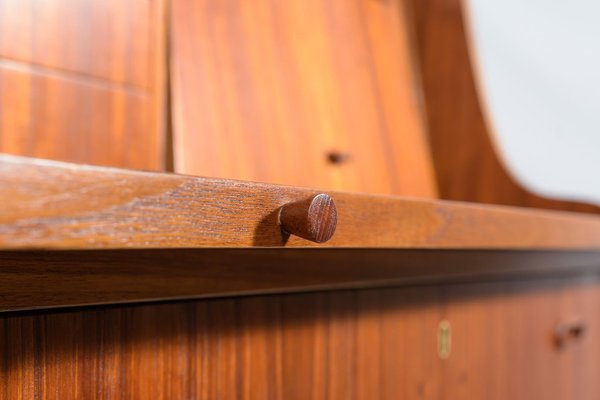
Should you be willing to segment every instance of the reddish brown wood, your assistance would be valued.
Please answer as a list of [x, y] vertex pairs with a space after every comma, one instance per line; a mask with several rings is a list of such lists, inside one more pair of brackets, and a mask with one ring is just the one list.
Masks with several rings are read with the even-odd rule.
[[[600, 347], [599, 281], [566, 280], [555, 282], [533, 281], [251, 297], [149, 305], [0, 315], [0, 398], [150, 398], [419, 399], [598, 399]], [[187, 73], [196, 80], [207, 69], [201, 90], [207, 101], [184, 116], [205, 125], [196, 131], [247, 137], [268, 136], [269, 152], [247, 151], [252, 143], [225, 138], [222, 150], [201, 152], [204, 146], [183, 148], [204, 165], [214, 164], [231, 173], [266, 173], [257, 169], [268, 153], [269, 176], [280, 181], [292, 176], [307, 185], [426, 195], [432, 194], [430, 167], [421, 168], [425, 140], [397, 132], [422, 132], [422, 124], [414, 110], [419, 90], [407, 90], [405, 20], [398, 1], [206, 3], [212, 24], [192, 24], [186, 40], [203, 40], [204, 48]], [[55, 19], [39, 1], [0, 1], [0, 48], [13, 47], [32, 53], [32, 63], [4, 59], [0, 67], [0, 138], [3, 151], [119, 166], [154, 168], [156, 160], [153, 114], [147, 110], [147, 99], [154, 96], [139, 88], [152, 73], [135, 54], [149, 44], [145, 31], [147, 2], [44, 1], [74, 13]], [[152, 288], [152, 295], [190, 295], [201, 287], [215, 290], [263, 290], [270, 285], [324, 284], [352, 279], [361, 286], [371, 279], [404, 284], [440, 279], [519, 277], [582, 271], [582, 261], [596, 267], [595, 255], [515, 252], [454, 254], [432, 251], [370, 253], [346, 249], [308, 256], [305, 249], [257, 257], [257, 253], [227, 253], [188, 257], [168, 251], [112, 259], [114, 252], [77, 254], [2, 253], [0, 300], [23, 304], [54, 305], [142, 298], [142, 291]], [[316, 193], [304, 190], [273, 194], [266, 185], [247, 203], [243, 199], [257, 187], [230, 181], [222, 191], [207, 190], [205, 200], [215, 208], [199, 216], [194, 211], [205, 180], [155, 177], [150, 181], [112, 170], [110, 179], [91, 170], [69, 173], [72, 167], [32, 173], [38, 177], [27, 187], [5, 179], [33, 172], [17, 162], [10, 175], [1, 175], [0, 199], [19, 206], [20, 216], [0, 211], [17, 228], [22, 227], [21, 245], [41, 239], [76, 226], [78, 235], [60, 238], [61, 247], [103, 246], [159, 246], [176, 242], [178, 246], [204, 245], [194, 233], [232, 219], [241, 225], [229, 226], [218, 243], [230, 246], [231, 238], [244, 237], [243, 246], [278, 244], [272, 210]], [[584, 219], [545, 214], [494, 208], [494, 219], [486, 208], [379, 198], [373, 208], [357, 208], [342, 194], [340, 225], [332, 245], [368, 240], [364, 245], [441, 246], [572, 246], [596, 238], [595, 229], [580, 231]], [[441, 179], [444, 196], [530, 206], [529, 195], [514, 190], [498, 170], [490, 146], [457, 148], [479, 140], [470, 134], [480, 126], [469, 110], [476, 104], [463, 84], [471, 79], [468, 65], [449, 68], [463, 53], [455, 51], [453, 31], [456, 1], [446, 0], [416, 4], [431, 12], [420, 40], [435, 48], [438, 56], [426, 58], [426, 99], [429, 107], [432, 86], [441, 100], [429, 109], [436, 157], [459, 160], [461, 166]], [[551, 341], [555, 324], [574, 318], [586, 324], [586, 335], [557, 352]], [[452, 323], [453, 353], [446, 361], [437, 356], [437, 327], [442, 319]], [[97, 48], [87, 36], [69, 34], [84, 16], [83, 28], [99, 26], [107, 40]], [[270, 39], [292, 40], [281, 47], [285, 64], [297, 66], [278, 76]], [[7, 8], [39, 12], [38, 28], [13, 14], [4, 19]], [[325, 156], [332, 151], [350, 155], [345, 162], [331, 165]], [[54, 29], [85, 45], [61, 46]], [[129, 32], [127, 57], [120, 57], [122, 27]], [[374, 74], [349, 71], [368, 69], [352, 60], [371, 60]], [[290, 93], [301, 100], [290, 105], [282, 102]], [[234, 195], [223, 202], [215, 201], [234, 187]], [[392, 133], [374, 137], [364, 132], [384, 132], [379, 123]], [[394, 152], [381, 158], [389, 139]], [[218, 71], [221, 65], [238, 66], [240, 70]], [[43, 29], [42, 21], [55, 21], [53, 29]], [[89, 49], [109, 57], [87, 57]], [[160, 242], [156, 238], [149, 227], [159, 227]], [[342, 44], [328, 47], [327, 36]], [[344, 210], [350, 210], [356, 219], [346, 220]], [[309, 243], [292, 238], [289, 246]], [[199, 11], [202, 3], [184, 3]], [[230, 88], [242, 81], [244, 90]], [[380, 98], [384, 107], [372, 106]]]
[[0, 311], [111, 303], [206, 297], [247, 295], [260, 293], [289, 292], [400, 285], [404, 286], [435, 282], [452, 282], [573, 275], [598, 272], [600, 251], [421, 250], [397, 249], [270, 249], [201, 249], [58, 251], [43, 252], [35, 251], [0, 252], [0, 294]]
[[557, 346], [561, 348], [565, 346], [570, 342], [575, 340], [580, 339], [586, 330], [586, 326], [584, 322], [577, 320], [572, 320], [570, 321], [563, 321], [557, 324], [554, 330], [554, 340]]
[[[424, 122], [421, 114], [419, 92], [415, 82], [402, 4], [396, 1], [348, 0], [260, 0], [247, 3], [236, 0], [224, 0], [217, 5], [211, 0], [172, 0], [171, 71], [175, 161], [175, 170], [181, 173], [360, 192], [435, 197], [436, 193]], [[332, 153], [345, 155], [345, 163], [330, 162]]]
[[569, 379], [573, 386], [574, 397], [590, 399], [597, 397], [600, 392], [600, 382], [596, 379], [598, 371], [600, 371], [600, 341], [596, 340], [596, 336], [600, 330], [600, 313], [598, 313], [598, 304], [600, 304], [600, 289], [594, 279], [581, 279], [581, 284], [567, 286], [561, 296], [562, 301], [561, 314], [557, 321], [580, 321], [585, 328], [584, 334], [575, 342], [560, 353], [564, 360], [561, 366], [561, 374]]
[[[543, 280], [450, 286], [444, 289], [447, 307], [443, 317], [452, 323], [453, 349], [452, 354], [445, 364], [445, 376], [446, 398], [526, 399], [531, 398], [568, 399], [574, 398], [593, 399], [597, 397], [598, 385], [594, 377], [599, 366], [600, 348], [595, 338], [589, 336], [598, 333], [600, 316], [596, 309], [600, 298], [600, 288], [597, 277], [578, 278], [547, 281]], [[564, 347], [557, 349], [554, 337], [556, 324], [566, 321], [577, 321], [587, 327], [584, 334]]]
[[[600, 300], [597, 280], [576, 279], [569, 280], [369, 290], [225, 299], [25, 314], [1, 314], [0, 319], [0, 399], [43, 397], [61, 399], [111, 396], [132, 399], [161, 398], [213, 398], [358, 399], [431, 399], [484, 398], [494, 400], [539, 398], [554, 400], [594, 399], [598, 384], [593, 371], [600, 354], [596, 339], [600, 326], [594, 303]], [[586, 323], [588, 330], [581, 340], [557, 350], [551, 338], [556, 322], [574, 315]], [[451, 323], [453, 348], [449, 359], [441, 360], [437, 353], [437, 328], [442, 319]]]
[[33, 0], [0, 0], [0, 151], [6, 153], [101, 165], [157, 170], [165, 169], [165, 54], [166, 42], [164, 0], [122, 0], [93, 1], [52, 0], [41, 2]]
[[282, 230], [286, 233], [296, 235], [308, 240], [318, 243], [322, 243], [328, 241], [334, 234], [337, 222], [337, 212], [335, 204], [330, 196], [322, 193], [297, 202], [289, 203], [281, 207], [279, 214], [279, 220]]
[[[52, 248], [81, 249], [102, 248], [247, 247], [282, 246], [300, 247], [320, 245], [293, 235], [286, 242], [278, 223], [280, 206], [307, 198], [320, 191], [309, 189], [255, 183], [91, 167], [8, 156], [0, 157], [0, 197], [5, 200], [0, 212], [0, 249]], [[329, 192], [339, 211], [335, 236], [326, 245], [330, 247], [348, 246], [359, 247], [432, 248], [590, 249], [600, 247], [600, 217], [596, 216], [476, 205], [408, 198]]]

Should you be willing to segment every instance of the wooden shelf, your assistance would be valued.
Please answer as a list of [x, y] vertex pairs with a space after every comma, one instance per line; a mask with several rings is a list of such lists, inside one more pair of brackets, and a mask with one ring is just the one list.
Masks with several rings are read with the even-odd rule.
[[600, 217], [590, 215], [399, 197], [327, 192], [336, 203], [338, 212], [337, 228], [331, 240], [321, 245], [293, 236], [286, 240], [278, 224], [278, 211], [284, 204], [305, 199], [321, 191], [313, 189], [246, 182], [85, 166], [5, 155], [0, 157], [0, 198], [4, 199], [0, 213], [0, 249], [91, 249], [235, 247], [351, 247], [465, 249], [497, 248], [524, 249], [600, 249]]
[[329, 192], [338, 209], [337, 230], [329, 242], [318, 244], [293, 236], [286, 240], [277, 222], [278, 211], [282, 205], [304, 199], [320, 192], [311, 189], [84, 166], [9, 156], [0, 156], [0, 196], [4, 201], [0, 214], [0, 311], [81, 305], [369, 286], [414, 284], [434, 282], [596, 272], [600, 265], [600, 217], [590, 215], [464, 204], [440, 201]]

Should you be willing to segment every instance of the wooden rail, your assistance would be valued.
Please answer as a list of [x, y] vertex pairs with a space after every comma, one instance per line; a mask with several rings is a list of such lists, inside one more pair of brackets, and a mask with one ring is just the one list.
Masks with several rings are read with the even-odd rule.
[[409, 249], [285, 249], [263, 248], [259, 249], [158, 249], [67, 251], [18, 251], [0, 252], [0, 311], [116, 303], [230, 296], [384, 286], [400, 286], [449, 282], [482, 281], [501, 279], [551, 277], [600, 272], [600, 251], [455, 250]]
[[331, 240], [323, 244], [283, 234], [277, 221], [280, 206], [309, 198], [320, 191], [302, 188], [92, 167], [7, 156], [0, 156], [0, 197], [4, 201], [0, 213], [0, 311], [97, 304], [387, 285], [400, 285], [439, 282], [600, 272], [600, 218], [596, 216], [425, 200], [329, 192], [337, 208], [337, 228]]
[[321, 191], [311, 189], [266, 184], [94, 167], [0, 155], [0, 197], [3, 203], [0, 209], [0, 249], [196, 248], [201, 247], [305, 247], [309, 246], [336, 247], [470, 249], [493, 248], [528, 249], [600, 249], [600, 217], [590, 215], [397, 197], [328, 192], [337, 206], [337, 228], [331, 240], [322, 245], [294, 236], [283, 235], [278, 223], [278, 213], [281, 206], [291, 202], [303, 200]]

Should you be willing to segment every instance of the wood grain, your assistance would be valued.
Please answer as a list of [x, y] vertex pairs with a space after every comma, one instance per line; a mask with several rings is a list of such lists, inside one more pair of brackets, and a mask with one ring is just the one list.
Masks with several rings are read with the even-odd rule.
[[[599, 300], [599, 280], [574, 278], [560, 281], [499, 282], [486, 284], [281, 295], [148, 305], [23, 314], [2, 314], [0, 320], [1, 399], [40, 397], [50, 399], [109, 397], [137, 399], [155, 398], [332, 399], [429, 399], [450, 400], [459, 398], [520, 399], [542, 398], [551, 400], [594, 399], [597, 388], [593, 373], [599, 354], [595, 338], [598, 334], [598, 314], [591, 305]], [[589, 335], [576, 345], [557, 350], [549, 339], [556, 322], [572, 316], [573, 311], [588, 323]], [[437, 327], [442, 319], [451, 322], [453, 349], [448, 360], [437, 357]]]
[[592, 205], [544, 198], [529, 192], [518, 184], [501, 162], [490, 138], [491, 128], [482, 111], [482, 102], [486, 101], [477, 93], [465, 30], [465, 21], [461, 7], [463, 2], [459, 0], [404, 0], [412, 12], [408, 14], [414, 28], [415, 56], [418, 62], [423, 88], [429, 138], [440, 198], [453, 200], [583, 212], [600, 212], [600, 208]]
[[[184, 249], [100, 251], [0, 252], [0, 300], [6, 309], [198, 295], [200, 288], [237, 295], [279, 286], [280, 290], [308, 290], [310, 285], [420, 284], [490, 278], [492, 283], [210, 299], [159, 304], [0, 314], [0, 398], [98, 398], [447, 399], [598, 399], [599, 280], [565, 277], [597, 269], [595, 252], [436, 251], [430, 250], [306, 249]], [[198, 58], [184, 73], [201, 82], [202, 103], [184, 115], [188, 124], [223, 146], [206, 152], [194, 145], [178, 150], [232, 173], [268, 174], [272, 180], [307, 179], [305, 185], [409, 194], [435, 195], [431, 175], [422, 176], [423, 138], [397, 132], [424, 132], [422, 123], [413, 112], [419, 92], [407, 68], [404, 8], [396, 1], [291, 2], [252, 2], [175, 3], [197, 11], [174, 22], [206, 16], [206, 24], [177, 28], [190, 36], [173, 41]], [[2, 151], [125, 167], [156, 168], [160, 165], [147, 99], [154, 98], [153, 75], [139, 49], [161, 49], [139, 32], [153, 28], [146, 2], [2, 1], [0, 5], [0, 142]], [[2, 241], [18, 232], [5, 247], [63, 247], [72, 248], [230, 245], [281, 246], [271, 210], [313, 191], [243, 183], [93, 169], [4, 158], [0, 166], [0, 197], [11, 206], [0, 211]], [[422, 60], [428, 116], [443, 197], [546, 207], [512, 184], [500, 169], [488, 141], [481, 118], [472, 112], [477, 106], [459, 27], [456, 0], [417, 2]], [[332, 193], [348, 199], [340, 213], [343, 243], [390, 246], [597, 247], [596, 218], [392, 198], [375, 198], [375, 207], [346, 208], [359, 198], [370, 202], [374, 197]], [[577, 342], [558, 351], [549, 340], [556, 324], [576, 318], [585, 322], [589, 332]], [[452, 324], [453, 352], [447, 361], [437, 356], [437, 326], [443, 318]], [[197, 233], [223, 229], [228, 235], [205, 239]], [[539, 278], [566, 274], [562, 280], [549, 282]], [[218, 195], [235, 193], [224, 204]], [[292, 239], [287, 246], [309, 245]], [[204, 51], [191, 47], [199, 39]], [[62, 15], [43, 7], [50, 4]]]
[[286, 204], [281, 207], [278, 216], [279, 223], [284, 234], [292, 234], [319, 243], [327, 242], [335, 232], [337, 221], [337, 210], [335, 204], [329, 195], [321, 193], [296, 202]]
[[165, 56], [166, 42], [164, 2], [160, 0], [94, 1], [51, 0], [42, 2], [33, 0], [0, 0], [0, 151], [14, 154], [101, 165], [158, 170], [165, 169]]
[[462, 250], [355, 249], [229, 249], [120, 250], [52, 251], [0, 251], [0, 311], [159, 300], [323, 290], [380, 286], [403, 286], [437, 282], [457, 282], [557, 276], [559, 277], [598, 272], [600, 264], [600, 251], [554, 251]]
[[423, 121], [408, 46], [404, 11], [399, 1], [386, 2], [363, 0], [301, 0], [285, 1], [261, 0], [250, 3], [234, 0], [220, 2], [173, 0], [172, 5], [171, 70], [174, 125], [175, 170], [182, 173], [361, 192], [435, 197], [436, 191]]
[[[274, 185], [92, 167], [9, 156], [0, 157], [0, 195], [5, 201], [0, 212], [0, 249], [62, 248], [66, 249], [186, 247], [215, 247], [314, 246], [319, 244], [293, 236], [286, 241], [277, 222], [278, 209], [283, 205], [296, 200], [302, 200], [321, 191]], [[338, 216], [336, 233], [326, 246], [332, 247], [349, 246], [358, 247], [433, 248], [591, 249], [600, 247], [600, 216], [528, 210], [386, 196], [376, 196], [330, 192], [337, 206]]]
[[597, 372], [599, 351], [594, 337], [585, 335], [565, 348], [558, 348], [552, 337], [556, 324], [575, 318], [580, 319], [588, 328], [588, 334], [594, 335], [598, 328], [598, 314], [596, 310], [600, 292], [597, 279], [587, 277], [568, 280], [511, 282], [449, 287], [445, 290], [448, 302], [444, 317], [453, 323], [453, 354], [445, 365], [450, 374], [445, 382], [449, 382], [448, 398], [469, 398], [504, 399], [508, 398], [591, 399], [597, 397], [598, 386], [591, 377]]
[[76, 2], [65, 0], [47, 0], [42, 3], [35, 0], [1, 0], [0, 5], [0, 58], [38, 65], [46, 68], [73, 73], [147, 89], [154, 86], [150, 59], [155, 50], [154, 30], [160, 29], [154, 16], [153, 1], [135, 0], [97, 2], [93, 0], [80, 0]]

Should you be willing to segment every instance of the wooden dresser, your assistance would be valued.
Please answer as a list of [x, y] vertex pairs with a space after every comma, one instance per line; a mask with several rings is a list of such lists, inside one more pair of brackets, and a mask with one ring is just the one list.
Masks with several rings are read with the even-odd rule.
[[541, 198], [522, 189], [504, 169], [493, 149], [474, 83], [459, 0], [125, 0], [0, 0], [0, 152], [0, 318], [0, 399], [448, 399], [597, 399], [600, 395], [600, 279], [600, 217], [596, 206]]

